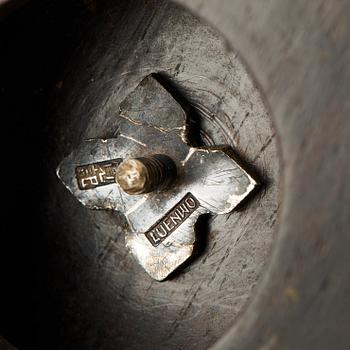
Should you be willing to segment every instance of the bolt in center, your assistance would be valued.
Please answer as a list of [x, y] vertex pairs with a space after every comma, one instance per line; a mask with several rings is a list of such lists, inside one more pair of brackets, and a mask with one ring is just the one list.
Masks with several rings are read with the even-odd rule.
[[116, 181], [125, 192], [132, 195], [144, 194], [158, 190], [158, 191], [167, 189], [173, 183], [176, 178], [177, 173], [176, 166], [172, 159], [165, 155], [157, 154], [151, 156], [127, 159], [120, 164], [116, 173]]

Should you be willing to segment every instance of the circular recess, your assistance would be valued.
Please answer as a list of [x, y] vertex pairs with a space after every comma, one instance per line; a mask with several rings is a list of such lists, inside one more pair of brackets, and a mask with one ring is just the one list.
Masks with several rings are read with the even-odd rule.
[[[56, 263], [74, 276], [73, 287], [60, 296], [62, 302], [70, 305], [63, 318], [62, 329], [64, 336], [74, 342], [75, 348], [94, 349], [179, 349], [184, 348], [203, 349], [213, 344], [229, 329], [251, 296], [268, 260], [274, 239], [274, 229], [279, 206], [279, 164], [275, 135], [265, 103], [253, 79], [236, 53], [228, 50], [226, 43], [214, 30], [199, 21], [189, 13], [166, 1], [110, 1], [105, 12], [96, 19], [96, 24], [69, 68], [64, 83], [64, 95], [55, 114], [55, 153], [51, 162], [53, 168], [84, 139], [112, 137], [118, 128], [118, 110], [120, 104], [145, 76], [156, 73], [191, 104], [198, 117], [194, 138], [206, 145], [229, 144], [243, 163], [251, 169], [261, 184], [259, 190], [243, 205], [231, 214], [207, 218], [198, 227], [198, 252], [192, 261], [171, 278], [161, 283], [152, 280], [126, 250], [124, 237], [125, 223], [118, 213], [90, 211], [77, 202], [56, 179], [52, 177], [47, 228], [49, 239], [63, 247]], [[73, 329], [70, 324], [73, 318], [75, 323]]]

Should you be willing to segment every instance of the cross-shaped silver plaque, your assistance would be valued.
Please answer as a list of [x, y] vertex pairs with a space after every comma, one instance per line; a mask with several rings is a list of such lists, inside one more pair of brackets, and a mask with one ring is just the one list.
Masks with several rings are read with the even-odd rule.
[[[58, 176], [64, 184], [81, 203], [91, 209], [110, 209], [122, 212], [126, 217], [129, 227], [126, 237], [126, 245], [149, 275], [157, 280], [163, 280], [192, 255], [195, 239], [195, 225], [199, 216], [206, 213], [223, 214], [231, 212], [256, 187], [256, 182], [235, 160], [229, 147], [194, 148], [189, 145], [188, 137], [188, 123], [185, 111], [166, 89], [151, 76], [145, 78], [120, 106], [121, 122], [115, 138], [86, 140], [81, 145], [62, 161], [57, 171]], [[129, 194], [123, 190], [115, 179], [121, 163], [128, 159], [147, 157], [156, 154], [161, 154], [171, 158], [176, 167], [176, 178], [169, 187], [140, 194]]]

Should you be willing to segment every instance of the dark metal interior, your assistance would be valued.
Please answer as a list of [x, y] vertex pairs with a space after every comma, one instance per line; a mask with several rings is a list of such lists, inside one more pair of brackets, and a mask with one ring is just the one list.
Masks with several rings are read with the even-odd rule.
[[[275, 133], [271, 125], [269, 113], [253, 79], [236, 53], [228, 51], [226, 42], [212, 29], [201, 23], [189, 13], [166, 1], [127, 1], [93, 1], [40, 1], [29, 3], [0, 23], [1, 114], [6, 121], [5, 132], [9, 137], [2, 139], [6, 167], [11, 164], [11, 181], [6, 187], [4, 218], [2, 222], [1, 265], [4, 284], [1, 301], [0, 332], [19, 348], [54, 349], [186, 349], [203, 349], [213, 344], [231, 327], [247, 304], [270, 256], [279, 204], [278, 190], [279, 168]], [[163, 283], [152, 281], [127, 252], [124, 243], [125, 222], [118, 213], [90, 211], [78, 203], [56, 178], [55, 170], [60, 161], [85, 138], [111, 137], [118, 126], [118, 105], [144, 77], [157, 72], [171, 87], [191, 104], [199, 120], [193, 136], [205, 144], [230, 144], [262, 182], [258, 193], [235, 212], [221, 217], [206, 217], [198, 226], [198, 248], [196, 256], [180, 271]], [[13, 212], [19, 219], [8, 219]]]
[[[339, 0], [268, 0], [176, 0], [213, 27], [202, 25], [193, 16], [166, 1], [154, 0], [59, 0], [8, 0], [0, 4], [0, 110], [3, 124], [1, 141], [4, 157], [3, 210], [0, 252], [1, 279], [0, 334], [22, 349], [102, 349], [205, 348], [215, 343], [217, 349], [251, 350], [255, 349], [340, 350], [349, 348], [350, 305], [349, 214], [350, 68], [349, 64], [350, 2]], [[229, 143], [261, 181], [260, 191], [230, 216], [205, 218], [198, 228], [198, 252], [191, 262], [164, 283], [153, 283], [129, 255], [124, 246], [124, 223], [119, 215], [86, 210], [59, 184], [54, 171], [58, 163], [85, 138], [111, 136], [118, 124], [117, 110], [120, 103], [142, 78], [155, 72], [190, 103], [200, 119], [193, 137], [204, 144]], [[278, 198], [279, 168], [283, 172], [281, 207]], [[272, 234], [279, 214], [277, 235]], [[214, 33], [212, 28], [217, 28], [226, 40]], [[227, 48], [234, 48], [240, 54], [229, 53]], [[265, 93], [262, 99], [256, 85]], [[276, 129], [270, 125], [270, 113]], [[280, 149], [277, 157], [276, 137]], [[243, 58], [249, 66], [248, 73]]]

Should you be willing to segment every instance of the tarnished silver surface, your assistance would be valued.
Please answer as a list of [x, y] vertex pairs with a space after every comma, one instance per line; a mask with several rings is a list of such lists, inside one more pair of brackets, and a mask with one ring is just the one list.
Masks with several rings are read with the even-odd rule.
[[[188, 136], [188, 122], [185, 112], [177, 101], [152, 77], [148, 75], [120, 106], [121, 123], [113, 139], [93, 139], [85, 141], [62, 162], [57, 171], [59, 178], [81, 203], [92, 209], [110, 209], [122, 212], [130, 225], [126, 238], [126, 245], [151, 277], [157, 280], [163, 280], [192, 255], [195, 238], [194, 226], [199, 216], [206, 213], [221, 214], [230, 213], [254, 188], [257, 182], [232, 158], [232, 151], [225, 147], [196, 148], [189, 145]], [[170, 189], [139, 195], [130, 195], [121, 190], [116, 183], [103, 183], [97, 186], [82, 190], [76, 175], [76, 168], [93, 164], [104, 164], [112, 160], [122, 160], [133, 157], [140, 157], [158, 153], [165, 154], [176, 163], [178, 176], [175, 183]]]
[[[67, 348], [61, 341], [69, 337], [73, 347], [81, 349], [171, 349], [188, 348], [189, 343], [194, 350], [207, 349], [229, 329], [249, 303], [271, 257], [272, 248], [277, 238], [275, 228], [280, 209], [279, 182], [281, 178], [277, 141], [263, 97], [240, 56], [229, 49], [224, 40], [212, 29], [167, 1], [143, 1], [108, 1], [111, 6], [97, 28], [91, 27], [95, 39], [84, 44], [69, 71], [77, 73], [65, 75], [62, 96], [52, 110], [49, 138], [47, 146], [56, 150], [47, 156], [47, 173], [50, 177], [47, 195], [48, 210], [45, 214], [45, 238], [47, 254], [58, 258], [53, 263], [45, 262], [50, 270], [50, 280], [62, 277], [62, 271], [71, 271], [63, 276], [73, 279], [73, 283], [52, 284], [52, 293], [63, 304], [71, 303], [62, 332], [63, 336], [49, 339], [58, 348]], [[81, 205], [51, 173], [61, 160], [88, 138], [113, 138], [120, 122], [118, 107], [146, 76], [155, 72], [163, 75], [199, 113], [200, 128], [195, 129], [195, 135], [200, 134], [202, 146], [229, 144], [256, 175], [261, 185], [255, 195], [240, 209], [224, 215], [214, 215], [206, 218], [197, 226], [196, 247], [190, 264], [186, 264], [164, 283], [157, 283], [139, 265], [125, 247], [126, 221], [123, 214], [115, 211], [91, 210]], [[92, 322], [91, 333], [84, 327]], [[75, 321], [74, 315], [79, 315], [80, 323]], [[127, 4], [128, 11], [121, 10]]]

